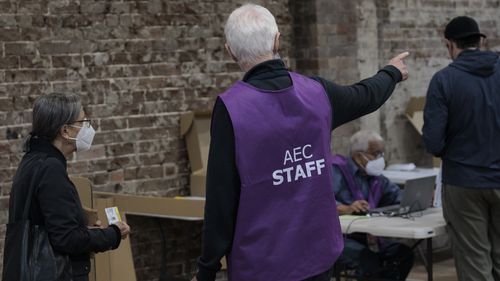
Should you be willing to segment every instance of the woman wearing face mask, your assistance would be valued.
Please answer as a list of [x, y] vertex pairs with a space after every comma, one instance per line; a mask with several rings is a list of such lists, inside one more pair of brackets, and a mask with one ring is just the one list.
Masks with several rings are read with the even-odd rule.
[[[33, 110], [32, 131], [25, 142], [24, 149], [26, 153], [22, 159], [14, 178], [10, 197], [9, 214], [9, 224], [17, 222], [21, 219], [27, 199], [28, 189], [33, 186], [34, 190], [29, 209], [29, 219], [33, 224], [42, 226], [47, 232], [54, 254], [69, 257], [70, 265], [70, 275], [58, 280], [64, 280], [83, 281], [88, 280], [88, 275], [90, 268], [90, 253], [106, 251], [117, 248], [121, 242], [129, 233], [130, 229], [126, 223], [119, 222], [106, 228], [98, 227], [87, 227], [79, 197], [75, 187], [68, 177], [66, 158], [74, 152], [84, 151], [90, 149], [95, 133], [90, 121], [85, 115], [78, 95], [70, 94], [49, 94], [36, 99]], [[10, 253], [6, 244], [4, 256], [4, 264], [15, 262], [16, 253]], [[19, 276], [6, 275], [4, 270], [3, 281], [20, 280]]]

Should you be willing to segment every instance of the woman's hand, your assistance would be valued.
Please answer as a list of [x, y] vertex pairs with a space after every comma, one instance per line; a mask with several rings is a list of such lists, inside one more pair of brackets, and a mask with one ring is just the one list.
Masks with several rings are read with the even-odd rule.
[[123, 239], [125, 239], [130, 233], [130, 229], [129, 224], [128, 226], [125, 222], [119, 221], [114, 224], [120, 229], [121, 237]]

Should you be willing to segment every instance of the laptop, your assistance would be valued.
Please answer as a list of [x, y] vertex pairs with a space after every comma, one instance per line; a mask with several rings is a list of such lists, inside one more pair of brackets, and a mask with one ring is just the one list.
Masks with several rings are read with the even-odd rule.
[[435, 176], [425, 177], [407, 180], [404, 188], [401, 203], [399, 204], [382, 207], [369, 210], [369, 214], [398, 215], [406, 214], [424, 210], [432, 206], [435, 184]]

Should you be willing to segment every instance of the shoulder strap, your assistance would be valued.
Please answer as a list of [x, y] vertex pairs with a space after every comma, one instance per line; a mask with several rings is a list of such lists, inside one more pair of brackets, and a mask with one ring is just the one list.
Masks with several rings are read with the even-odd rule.
[[375, 176], [370, 179], [369, 203], [371, 208], [375, 208], [379, 206], [378, 205], [382, 196], [383, 192], [383, 188], [382, 184], [383, 184], [382, 180], [380, 176]]
[[31, 207], [32, 199], [34, 192], [39, 171], [45, 157], [43, 157], [38, 159], [35, 164], [33, 176], [31, 178], [30, 184], [24, 208], [22, 219], [23, 222], [27, 220], [28, 220], [29, 214]]
[[360, 188], [356, 185], [354, 178], [348, 167], [348, 163], [346, 158], [340, 155], [335, 155], [332, 160], [332, 164], [338, 167], [340, 170], [346, 181], [352, 196], [353, 196], [354, 201], [359, 200], [363, 200], [365, 199], [363, 193], [362, 193]]
[[347, 161], [345, 157], [341, 155], [337, 154], [331, 157], [332, 161], [332, 164], [339, 166], [345, 166], [347, 163]]

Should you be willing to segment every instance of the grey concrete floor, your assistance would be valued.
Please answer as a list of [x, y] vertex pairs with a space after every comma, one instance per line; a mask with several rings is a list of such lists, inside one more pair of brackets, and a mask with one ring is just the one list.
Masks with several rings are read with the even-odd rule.
[[[439, 261], [434, 262], [433, 272], [434, 270], [433, 279], [435, 281], [455, 281], [457, 280], [455, 268], [454, 263], [452, 258], [450, 258], [445, 260]], [[408, 277], [407, 281], [427, 281], [427, 272], [424, 266], [421, 262], [417, 262]]]
[[[444, 251], [439, 251], [433, 255], [434, 262], [433, 265], [433, 281], [456, 281], [457, 279], [455, 267], [451, 250], [448, 249]], [[427, 272], [423, 263], [421, 259], [417, 256], [414, 266], [408, 277], [407, 281], [427, 281]]]

